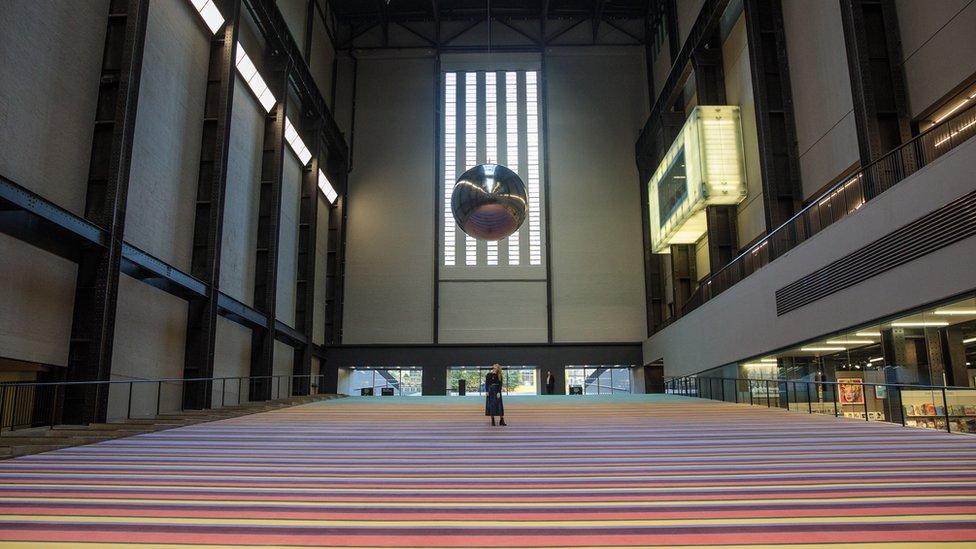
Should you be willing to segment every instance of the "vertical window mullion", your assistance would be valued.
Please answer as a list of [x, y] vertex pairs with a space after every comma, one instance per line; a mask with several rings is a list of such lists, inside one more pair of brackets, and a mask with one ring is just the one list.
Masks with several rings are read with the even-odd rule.
[[[507, 148], [506, 161], [509, 168], [520, 173], [519, 158], [519, 152], [518, 95], [518, 80], [516, 72], [505, 72], [506, 137]], [[509, 265], [516, 266], [520, 264], [520, 237], [522, 232], [521, 229], [511, 235], [508, 240], [509, 260]]]
[[456, 168], [457, 154], [457, 73], [450, 72], [444, 74], [444, 164], [443, 168], [444, 186], [443, 208], [444, 232], [444, 266], [452, 266], [456, 265], [456, 227], [451, 208], [451, 195], [457, 175]]
[[[477, 165], [477, 88], [477, 73], [468, 71], [465, 75], [465, 118], [464, 122], [465, 140], [465, 156], [464, 171]], [[465, 235], [465, 249], [466, 265], [471, 266], [477, 265], [477, 240], [469, 235]]]
[[527, 147], [527, 181], [529, 201], [529, 248], [531, 265], [542, 265], [541, 213], [541, 180], [540, 175], [541, 167], [540, 158], [539, 111], [537, 71], [527, 71], [526, 76], [526, 125]]
[[[485, 77], [484, 93], [485, 99], [485, 153], [486, 163], [498, 163], [497, 132], [497, 111], [496, 78], [496, 72], [486, 72]], [[488, 241], [486, 245], [486, 264], [492, 266], [498, 265], [498, 241]]]

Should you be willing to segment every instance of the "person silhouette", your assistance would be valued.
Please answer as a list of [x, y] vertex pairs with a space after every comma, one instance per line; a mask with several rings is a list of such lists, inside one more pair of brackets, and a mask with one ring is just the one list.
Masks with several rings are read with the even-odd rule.
[[502, 397], [503, 383], [502, 371], [499, 364], [494, 364], [491, 370], [486, 376], [485, 382], [486, 390], [486, 396], [485, 415], [491, 417], [491, 426], [495, 425], [495, 416], [500, 416], [500, 421], [499, 425], [503, 426], [507, 425], [504, 418], [504, 406]]

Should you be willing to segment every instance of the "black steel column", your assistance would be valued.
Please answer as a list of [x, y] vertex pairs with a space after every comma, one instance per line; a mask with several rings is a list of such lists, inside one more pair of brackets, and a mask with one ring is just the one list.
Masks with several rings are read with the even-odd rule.
[[[115, 0], [110, 3], [99, 87], [86, 198], [85, 218], [108, 232], [107, 246], [102, 248], [89, 247], [80, 253], [69, 347], [67, 379], [71, 381], [106, 380], [110, 379], [117, 297], [132, 149], [148, 13], [148, 0]], [[108, 406], [108, 387], [74, 386], [66, 390], [61, 403], [61, 420], [66, 423], [86, 423], [105, 420]]]
[[670, 246], [671, 256], [671, 272], [673, 296], [673, 303], [675, 315], [679, 315], [682, 308], [694, 292], [698, 279], [694, 244], [674, 244]]
[[770, 232], [781, 225], [796, 213], [802, 204], [802, 193], [791, 87], [783, 23], [781, 0], [745, 0], [744, 7], [756, 112], [760, 166], [762, 178], [766, 231]]
[[861, 163], [867, 165], [911, 138], [911, 132], [898, 22], [893, 0], [840, 0], [841, 12], [846, 45]]
[[[252, 332], [251, 376], [272, 376], [275, 335], [278, 246], [279, 242], [283, 159], [285, 148], [285, 128], [287, 97], [287, 62], [279, 56], [267, 55], [269, 70], [267, 84], [278, 101], [266, 117], [260, 187], [254, 298], [254, 308], [267, 315], [267, 325]], [[272, 384], [269, 379], [257, 379], [250, 383], [250, 400], [266, 400], [271, 398]]]
[[708, 237], [708, 252], [710, 273], [715, 273], [734, 259], [738, 251], [738, 243], [736, 219], [737, 206], [718, 205], [720, 206], [706, 206], [706, 214]]
[[[306, 344], [295, 347], [294, 352], [293, 374], [297, 376], [310, 375], [313, 345], [315, 268], [316, 264], [317, 222], [319, 194], [318, 185], [318, 171], [321, 159], [327, 153], [321, 152], [321, 137], [317, 131], [307, 131], [306, 135], [311, 144], [312, 161], [304, 169], [301, 192], [298, 240], [298, 262], [296, 276], [296, 330], [305, 335]], [[310, 389], [309, 378], [296, 378], [292, 386], [292, 395], [307, 395]], [[305, 126], [311, 125], [310, 120]]]
[[[217, 315], [217, 303], [220, 268], [225, 187], [235, 78], [236, 49], [240, 10], [240, 0], [223, 0], [217, 4], [227, 23], [211, 38], [210, 61], [206, 92], [202, 139], [190, 274], [208, 284], [205, 299], [194, 299], [189, 302], [185, 354], [184, 378], [213, 378]], [[212, 385], [208, 382], [184, 383], [183, 408], [199, 409], [211, 407]]]
[[716, 30], [710, 39], [705, 42], [704, 47], [696, 50], [692, 53], [691, 60], [694, 71], [698, 105], [726, 105], [726, 98], [723, 59], [719, 34]]
[[[727, 103], [721, 41], [718, 31], [705, 43], [705, 47], [697, 50], [692, 55], [692, 63], [695, 73], [695, 81], [699, 105], [723, 105]], [[722, 205], [720, 206], [707, 206], [706, 213], [708, 243], [709, 273], [715, 273], [735, 258], [738, 247], [736, 221], [737, 205]]]

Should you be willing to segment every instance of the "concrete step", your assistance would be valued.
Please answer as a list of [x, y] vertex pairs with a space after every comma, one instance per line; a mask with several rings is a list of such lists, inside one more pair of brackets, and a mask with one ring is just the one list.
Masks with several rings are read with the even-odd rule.
[[74, 444], [49, 444], [47, 445], [24, 445], [7, 447], [10, 457], [15, 457], [52, 451], [76, 445]]

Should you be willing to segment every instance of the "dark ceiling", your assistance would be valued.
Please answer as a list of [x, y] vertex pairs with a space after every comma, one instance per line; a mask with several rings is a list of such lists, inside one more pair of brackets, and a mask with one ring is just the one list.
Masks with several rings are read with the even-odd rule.
[[381, 20], [392, 21], [474, 20], [487, 18], [490, 10], [491, 17], [514, 19], [518, 18], [537, 19], [545, 12], [548, 18], [640, 19], [644, 17], [656, 0], [330, 0], [338, 22], [352, 25]]

